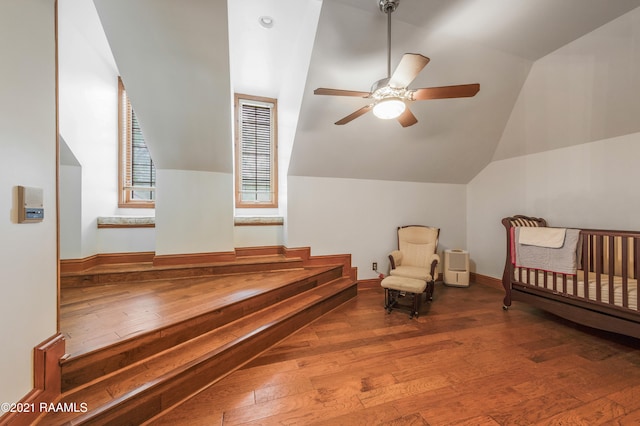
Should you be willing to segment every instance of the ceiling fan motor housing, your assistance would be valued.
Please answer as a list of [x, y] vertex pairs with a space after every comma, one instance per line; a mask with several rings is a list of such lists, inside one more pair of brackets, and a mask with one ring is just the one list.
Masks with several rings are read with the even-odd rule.
[[371, 88], [371, 93], [370, 97], [378, 100], [387, 98], [391, 97], [398, 98], [405, 98], [408, 92], [405, 88], [393, 87], [389, 85], [390, 78], [383, 78], [374, 83]]
[[399, 0], [379, 0], [379, 6], [380, 10], [384, 13], [393, 12], [395, 11], [399, 3]]

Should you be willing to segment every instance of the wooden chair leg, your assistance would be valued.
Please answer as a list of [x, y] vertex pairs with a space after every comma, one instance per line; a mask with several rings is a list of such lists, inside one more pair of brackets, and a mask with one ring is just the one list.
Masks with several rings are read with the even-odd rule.
[[397, 297], [395, 293], [395, 290], [391, 290], [387, 288], [385, 288], [385, 303], [384, 307], [387, 312], [387, 313], [391, 313], [392, 309], [393, 311], [393, 307], [397, 302]]
[[432, 301], [435, 287], [435, 281], [431, 280], [433, 281], [428, 282], [427, 285], [425, 292], [426, 292], [427, 299], [428, 301]]
[[412, 310], [410, 314], [410, 318], [416, 317], [416, 319], [419, 315], [421, 306], [422, 293], [411, 293], [413, 298]]

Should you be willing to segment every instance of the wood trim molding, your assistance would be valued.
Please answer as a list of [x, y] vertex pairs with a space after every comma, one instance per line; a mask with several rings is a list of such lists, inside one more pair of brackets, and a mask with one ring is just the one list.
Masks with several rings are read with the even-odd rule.
[[496, 278], [476, 273], [472, 272], [470, 274], [470, 280], [475, 283], [485, 285], [500, 290], [504, 290], [501, 279]]
[[85, 271], [93, 267], [105, 265], [125, 263], [140, 263], [153, 262], [155, 256], [155, 252], [134, 252], [130, 253], [106, 253], [93, 255], [82, 259], [60, 259], [60, 274], [75, 273]]
[[58, 332], [57, 334], [46, 340], [34, 348], [34, 387], [55, 395], [59, 395], [61, 391], [61, 371], [59, 361], [65, 354], [66, 342], [62, 333]]
[[288, 258], [300, 258], [306, 266], [323, 266], [329, 264], [343, 264], [343, 276], [349, 276], [356, 281], [357, 268], [351, 266], [351, 254], [345, 254], [312, 256], [310, 247], [288, 248], [284, 246], [257, 246], [238, 248], [231, 252], [193, 253], [185, 254], [157, 255], [153, 252], [112, 253], [98, 254], [81, 259], [60, 259], [60, 274], [67, 274], [80, 273], [97, 266], [132, 263], [153, 263], [153, 266], [171, 266], [228, 262], [233, 262], [240, 256], [251, 256], [282, 255]]
[[61, 370], [59, 361], [65, 354], [66, 349], [64, 337], [60, 332], [34, 347], [34, 389], [30, 392], [17, 403], [19, 405], [33, 407], [29, 412], [23, 412], [7, 413], [0, 418], [0, 425], [23, 426], [32, 425], [41, 413], [40, 408], [41, 404], [49, 404], [57, 400], [61, 393]]
[[240, 257], [247, 256], [258, 256], [281, 255], [285, 255], [285, 248], [282, 246], [255, 246], [253, 247], [243, 247], [235, 249], [236, 256]]
[[232, 262], [236, 260], [236, 254], [234, 250], [233, 252], [223, 252], [201, 253], [178, 254], [166, 255], [156, 255], [153, 259], [153, 266], [172, 266], [181, 265], [202, 264], [226, 262]]
[[[350, 278], [355, 281], [357, 278], [357, 268], [351, 266], [351, 254], [322, 255], [316, 256], [310, 256], [310, 250], [308, 250], [306, 258], [302, 257], [305, 266], [322, 266], [330, 264], [343, 264], [343, 270], [342, 275]], [[292, 250], [287, 250], [287, 254], [295, 252], [296, 248]], [[306, 250], [304, 249], [296, 249], [299, 250]]]
[[369, 289], [380, 288], [381, 282], [382, 280], [378, 278], [373, 278], [375, 279], [367, 279], [359, 280], [357, 281], [358, 289], [358, 290], [365, 289]]
[[[235, 208], [277, 208], [279, 195], [278, 176], [278, 103], [277, 99], [244, 94], [234, 93], [234, 102], [233, 106], [235, 137], [234, 141], [235, 161], [234, 181], [235, 203]], [[240, 107], [241, 101], [248, 101], [252, 100], [272, 105], [271, 111], [272, 115], [270, 160], [271, 162], [271, 191], [272, 197], [269, 202], [243, 202], [240, 194], [241, 182], [241, 157], [240, 153], [241, 149], [240, 114]]]

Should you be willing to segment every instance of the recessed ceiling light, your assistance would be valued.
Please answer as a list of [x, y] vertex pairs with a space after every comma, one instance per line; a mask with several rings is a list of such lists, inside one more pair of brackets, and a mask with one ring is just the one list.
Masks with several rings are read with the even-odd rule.
[[259, 18], [259, 22], [262, 27], [268, 29], [272, 28], [274, 24], [274, 20], [272, 17], [268, 16], [262, 16]]

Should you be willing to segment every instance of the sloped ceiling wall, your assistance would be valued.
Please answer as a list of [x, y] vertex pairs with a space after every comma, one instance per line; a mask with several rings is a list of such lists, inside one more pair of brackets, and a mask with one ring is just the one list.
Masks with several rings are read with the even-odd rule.
[[534, 64], [531, 73], [520, 94], [494, 155], [494, 160], [500, 160], [526, 154], [530, 154], [597, 141], [640, 132], [640, 53], [638, 46], [640, 39], [640, 9], [635, 9], [541, 59]]
[[[432, 59], [410, 88], [480, 82], [481, 90], [475, 98], [413, 102], [410, 107], [420, 122], [405, 130], [395, 121], [382, 121], [369, 114], [341, 127], [332, 123], [365, 105], [366, 99], [314, 96], [314, 88], [326, 87], [367, 91], [374, 82], [386, 76], [386, 16], [378, 10], [378, 0], [323, 0], [306, 80], [297, 125], [292, 124], [293, 146], [288, 174], [293, 175], [443, 183], [467, 183], [496, 156], [498, 145], [531, 66], [536, 60], [640, 5], [640, 0], [438, 0], [403, 0], [392, 18], [392, 69], [405, 52], [422, 53]], [[242, 38], [256, 35], [229, 24], [226, 0], [94, 0], [115, 58], [158, 168], [231, 173], [232, 169], [231, 100], [233, 87], [251, 88], [254, 73], [230, 72], [228, 30], [238, 45], [243, 45]], [[241, 7], [247, 22], [253, 22], [273, 8], [284, 28], [300, 28], [290, 22], [301, 21], [301, 7], [283, 7], [286, 1], [264, 0], [258, 7]], [[262, 62], [265, 75], [277, 76], [285, 66], [275, 59]], [[252, 63], [241, 58], [242, 54], [250, 58], [257, 53], [250, 48], [232, 55], [237, 63]], [[500, 148], [499, 157], [524, 155], [527, 151], [517, 146], [507, 152]], [[273, 45], [256, 44], [260, 50], [278, 51], [277, 36]], [[280, 93], [283, 88], [261, 88], [262, 94]], [[303, 85], [298, 75], [284, 83]], [[553, 141], [544, 149], [551, 149], [561, 141]], [[272, 80], [282, 86], [282, 78]]]
[[158, 168], [232, 173], [231, 117], [231, 99], [229, 61], [229, 47], [226, 1], [190, 0], [95, 0], [95, 4], [121, 75], [140, 123], [152, 156]]
[[333, 123], [370, 102], [365, 99], [312, 95], [313, 88], [322, 87], [367, 91], [374, 82], [386, 76], [386, 17], [374, 7], [367, 11], [330, 1], [324, 3], [320, 19], [289, 172], [294, 175], [443, 183], [465, 183], [489, 162], [498, 139], [531, 65], [531, 61], [471, 43], [460, 43], [448, 37], [430, 35], [422, 28], [399, 20], [392, 23], [392, 70], [405, 52], [423, 53], [432, 60], [410, 87], [414, 88], [472, 83], [481, 83], [480, 92], [473, 98], [424, 101], [408, 104], [419, 123], [404, 129], [394, 120], [380, 120], [370, 113], [340, 127]]
[[[372, 83], [386, 76], [386, 16], [377, 9], [377, 1], [324, 0], [289, 172], [293, 175], [446, 183], [467, 183], [492, 160], [513, 107], [533, 63], [538, 59], [640, 5], [636, 0], [614, 2], [598, 0], [578, 1], [527, 0], [515, 2], [506, 0], [402, 1], [392, 16], [392, 70], [405, 52], [422, 53], [432, 60], [409, 88], [415, 88], [480, 82], [480, 92], [473, 98], [422, 101], [409, 104], [419, 123], [404, 130], [395, 120], [379, 120], [369, 113], [343, 126], [335, 126], [334, 122], [369, 103], [367, 99], [313, 95], [313, 89], [320, 87], [368, 91]], [[523, 155], [525, 151], [515, 148], [508, 155]], [[551, 149], [563, 141], [554, 141], [544, 149]]]

